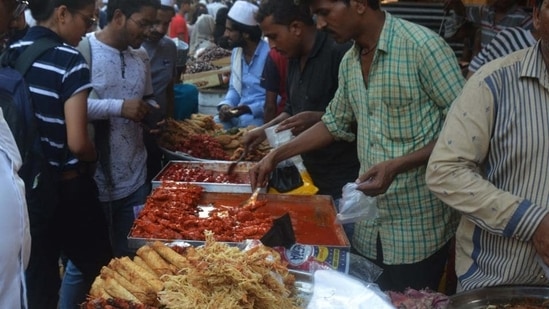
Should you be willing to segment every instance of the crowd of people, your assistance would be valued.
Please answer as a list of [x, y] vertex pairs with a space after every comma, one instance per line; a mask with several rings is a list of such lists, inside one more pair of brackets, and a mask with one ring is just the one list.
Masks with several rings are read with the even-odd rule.
[[[177, 62], [179, 41], [187, 43], [189, 56], [196, 59], [206, 48], [218, 46], [231, 50], [231, 65], [225, 98], [217, 106], [216, 122], [226, 129], [254, 126], [241, 140], [251, 150], [266, 139], [266, 128], [276, 127], [276, 131], [290, 130], [296, 138], [272, 150], [250, 170], [251, 187], [265, 187], [278, 163], [300, 154], [320, 194], [331, 195], [337, 206], [343, 185], [355, 181], [358, 190], [377, 199], [378, 217], [344, 226], [353, 251], [384, 269], [376, 283], [384, 290], [437, 288], [455, 257], [456, 292], [497, 285], [549, 285], [541, 264], [549, 262], [549, 183], [545, 167], [549, 153], [548, 133], [549, 0], [535, 0], [530, 14], [515, 0], [496, 0], [484, 6], [467, 7], [459, 0], [445, 2], [457, 24], [474, 25], [479, 32], [479, 46], [464, 76], [454, 52], [441, 35], [382, 10], [379, 0], [297, 0], [227, 1], [161, 0], [0, 0], [0, 32], [3, 36], [2, 67], [12, 66], [27, 51], [46, 42], [50, 47], [37, 55], [23, 77], [28, 87], [43, 164], [27, 161], [7, 110], [0, 109], [0, 229], [4, 235], [1, 247], [0, 308], [77, 308], [84, 300], [94, 278], [112, 257], [135, 255], [126, 238], [136, 215], [150, 192], [150, 180], [163, 167], [162, 153], [154, 141], [165, 119], [173, 116], [177, 104], [173, 90], [182, 82]], [[30, 165], [39, 170], [31, 180], [18, 176], [21, 168]], [[59, 275], [60, 260], [65, 272]]]

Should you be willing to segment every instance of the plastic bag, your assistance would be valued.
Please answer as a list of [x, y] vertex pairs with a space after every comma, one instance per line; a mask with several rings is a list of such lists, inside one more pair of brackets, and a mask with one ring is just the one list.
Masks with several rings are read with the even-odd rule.
[[[277, 194], [284, 193], [284, 194], [307, 195], [313, 195], [317, 193], [318, 189], [314, 184], [302, 161], [302, 157], [298, 155], [283, 161], [278, 164], [276, 169], [271, 175], [269, 183], [270, 187], [268, 193]], [[276, 132], [276, 126], [265, 129], [265, 132], [268, 140], [271, 147], [276, 148], [284, 144], [289, 141], [294, 137], [290, 130]]]
[[336, 222], [343, 224], [351, 223], [368, 219], [374, 219], [378, 217], [378, 212], [376, 198], [368, 196], [356, 189], [358, 185], [355, 183], [347, 183], [342, 190], [342, 197], [339, 203], [339, 210], [336, 218]]

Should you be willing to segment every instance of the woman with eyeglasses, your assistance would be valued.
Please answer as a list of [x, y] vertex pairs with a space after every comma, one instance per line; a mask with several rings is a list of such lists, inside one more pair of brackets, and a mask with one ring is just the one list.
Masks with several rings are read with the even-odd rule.
[[[107, 223], [98, 200], [98, 192], [93, 176], [97, 154], [87, 130], [87, 98], [91, 88], [89, 68], [81, 54], [74, 48], [85, 34], [95, 23], [95, 0], [30, 0], [29, 7], [37, 24], [29, 29], [26, 36], [9, 46], [9, 60], [13, 61], [32, 44], [45, 38], [54, 45], [39, 56], [24, 76], [30, 90], [42, 153], [44, 157], [44, 167], [32, 183], [26, 183], [26, 195], [29, 213], [32, 241], [30, 261], [26, 273], [29, 307], [42, 309], [57, 308], [60, 294], [64, 301], [60, 308], [78, 308], [78, 304], [83, 302], [94, 278], [112, 257]], [[59, 257], [65, 255], [82, 273], [82, 289], [75, 289], [75, 285], [63, 285], [60, 293]]]

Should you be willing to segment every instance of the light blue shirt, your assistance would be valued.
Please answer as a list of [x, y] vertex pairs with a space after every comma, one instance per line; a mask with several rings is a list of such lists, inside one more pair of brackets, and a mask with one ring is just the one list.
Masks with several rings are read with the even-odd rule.
[[231, 63], [233, 66], [236, 61], [242, 61], [242, 69], [241, 80], [242, 85], [241, 94], [236, 90], [232, 77], [230, 82], [228, 91], [224, 100], [218, 104], [218, 107], [225, 104], [234, 107], [246, 105], [250, 108], [252, 114], [246, 114], [239, 116], [238, 127], [244, 127], [251, 125], [261, 125], [263, 122], [263, 108], [266, 92], [264, 88], [260, 86], [260, 81], [265, 63], [270, 49], [268, 44], [261, 39], [250, 62], [246, 62], [242, 53], [241, 59], [236, 59], [235, 53], [236, 49], [232, 50]]

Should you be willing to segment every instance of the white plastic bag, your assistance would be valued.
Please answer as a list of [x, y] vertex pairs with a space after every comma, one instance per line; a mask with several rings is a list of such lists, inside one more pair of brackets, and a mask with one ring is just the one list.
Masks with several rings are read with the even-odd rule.
[[355, 183], [347, 183], [342, 190], [342, 197], [339, 203], [339, 210], [335, 221], [342, 224], [352, 223], [363, 220], [370, 219], [374, 219], [378, 217], [378, 212], [376, 198], [368, 196], [356, 189], [358, 185]]

